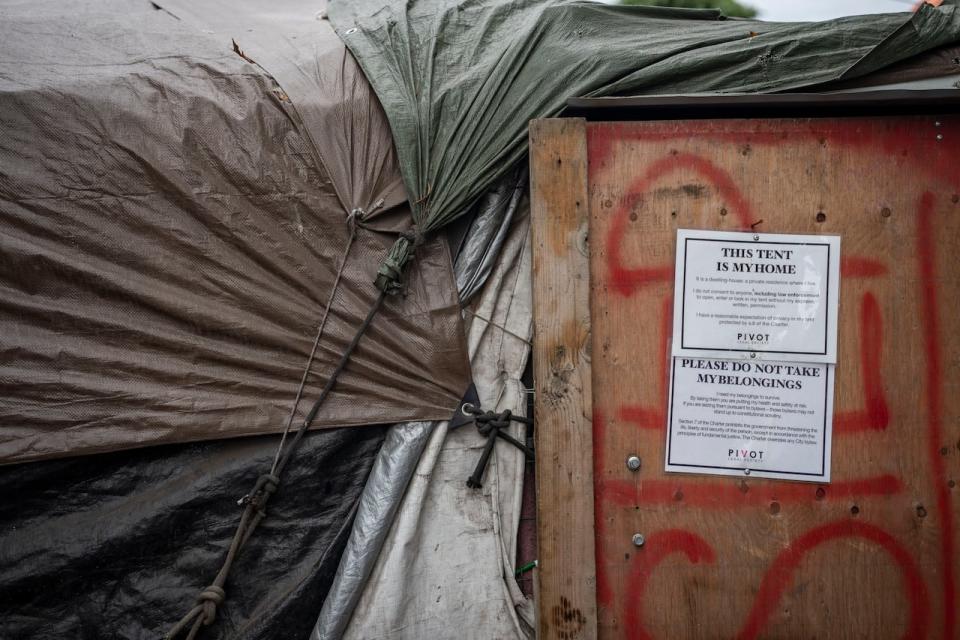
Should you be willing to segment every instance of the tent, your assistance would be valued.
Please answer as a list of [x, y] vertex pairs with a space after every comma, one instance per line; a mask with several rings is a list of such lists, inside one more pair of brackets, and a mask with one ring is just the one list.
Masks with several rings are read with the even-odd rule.
[[[0, 82], [0, 194], [2, 212], [2, 381], [0, 455], [5, 463], [113, 452], [3, 468], [4, 482], [20, 496], [3, 521], [4, 615], [0, 626], [4, 637], [99, 636], [104, 624], [120, 637], [156, 635], [179, 615], [235, 527], [236, 502], [249, 488], [251, 468], [270, 465], [277, 438], [232, 438], [283, 430], [326, 305], [334, 294], [298, 415], [304, 414], [374, 294], [370, 268], [410, 219], [387, 126], [374, 95], [328, 23], [310, 16], [275, 54], [273, 76], [237, 53], [225, 39], [143, 2], [8, 4], [2, 8]], [[270, 621], [290, 615], [284, 602], [302, 601], [300, 619], [308, 632], [334, 570], [370, 466], [390, 421], [448, 418], [468, 383], [466, 348], [448, 243], [440, 238], [423, 247], [404, 294], [389, 300], [317, 422], [326, 425], [365, 424], [368, 428], [311, 433], [288, 475], [297, 497], [273, 508], [278, 531], [293, 530], [300, 576], [284, 567], [248, 575], [221, 615], [221, 623], [269, 638]], [[364, 210], [351, 247], [349, 215]], [[265, 544], [262, 553], [285, 555], [276, 544]], [[340, 285], [332, 286], [345, 255]]]
[[302, 419], [375, 297], [377, 269], [400, 275], [402, 292], [387, 298], [319, 414], [313, 430], [290, 465], [262, 528], [245, 548], [206, 637], [254, 638], [289, 637], [447, 637], [480, 628], [484, 637], [517, 637], [530, 632], [530, 605], [513, 580], [523, 471], [522, 453], [498, 446], [482, 492], [463, 485], [484, 443], [475, 429], [446, 427], [472, 376], [484, 408], [525, 410], [522, 375], [531, 337], [523, 172], [527, 120], [562, 113], [568, 97], [683, 92], [749, 92], [844, 87], [960, 41], [960, 14], [953, 6], [811, 24], [777, 24], [723, 19], [717, 12], [615, 7], [583, 2], [340, 2], [328, 8], [295, 1], [276, 5], [85, 0], [65, 8], [53, 3], [7, 4], [0, 9], [0, 223], [2, 351], [0, 409], [0, 479], [26, 506], [7, 504], [0, 547], [3, 636], [156, 637], [169, 629], [216, 572], [237, 521], [236, 503], [273, 456], [316, 340], [316, 352], [294, 416]]

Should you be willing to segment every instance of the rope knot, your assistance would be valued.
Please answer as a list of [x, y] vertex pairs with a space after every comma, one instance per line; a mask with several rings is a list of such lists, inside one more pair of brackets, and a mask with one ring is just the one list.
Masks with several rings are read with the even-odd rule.
[[405, 238], [411, 245], [412, 249], [415, 249], [421, 246], [425, 240], [424, 234], [422, 233], [418, 224], [414, 223], [408, 230], [401, 232], [401, 237]]
[[238, 501], [238, 505], [245, 507], [251, 504], [262, 517], [266, 517], [265, 507], [271, 495], [275, 493], [278, 487], [280, 480], [278, 476], [270, 473], [259, 476], [253, 490], [244, 496]]
[[199, 595], [197, 599], [197, 603], [202, 609], [202, 619], [203, 625], [208, 626], [214, 622], [216, 615], [218, 605], [222, 604], [225, 599], [225, 592], [221, 587], [214, 585], [209, 585]]
[[488, 435], [493, 428], [501, 429], [505, 429], [509, 427], [512, 414], [510, 410], [506, 410], [497, 414], [491, 410], [475, 416], [475, 420], [479, 432], [483, 435]]
[[485, 412], [474, 414], [474, 420], [478, 430], [481, 435], [487, 435], [492, 430], [492, 426], [490, 423], [497, 418], [495, 413], [489, 410]]
[[277, 490], [280, 480], [278, 476], [270, 473], [266, 473], [258, 477], [256, 484], [249, 501], [259, 514], [261, 518], [266, 518], [266, 505], [270, 498]]
[[496, 419], [491, 421], [490, 424], [493, 427], [500, 429], [505, 429], [509, 428], [512, 414], [511, 410], [506, 410], [496, 415]]
[[272, 494], [275, 493], [278, 487], [280, 480], [278, 476], [274, 474], [268, 473], [269, 474], [264, 474], [258, 477], [255, 492], [263, 490], [262, 491], [268, 494]]
[[351, 233], [355, 233], [357, 223], [362, 221], [365, 215], [365, 211], [363, 209], [358, 207], [351, 210], [348, 214], [346, 219], [348, 227]]

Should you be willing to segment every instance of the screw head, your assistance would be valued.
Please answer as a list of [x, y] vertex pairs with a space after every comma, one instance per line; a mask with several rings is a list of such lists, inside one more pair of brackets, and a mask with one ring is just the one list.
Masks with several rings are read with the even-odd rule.
[[753, 359], [754, 359], [758, 356], [757, 355], [755, 352], [751, 352], [750, 354], [750, 358]]
[[758, 234], [754, 234], [753, 239], [756, 241], [758, 241], [760, 236]]
[[744, 469], [744, 474], [746, 475], [750, 475], [751, 472], [750, 469]]
[[627, 458], [626, 463], [627, 468], [632, 471], [638, 471], [641, 467], [641, 460], [637, 455], [632, 455]]
[[941, 122], [939, 121], [935, 121], [934, 125], [935, 127], [939, 127], [941, 126]]
[[640, 533], [635, 533], [632, 538], [632, 541], [635, 547], [643, 547], [645, 543], [645, 537]]
[[943, 134], [937, 134], [936, 136], [936, 140], [941, 141], [945, 138], [944, 137]]

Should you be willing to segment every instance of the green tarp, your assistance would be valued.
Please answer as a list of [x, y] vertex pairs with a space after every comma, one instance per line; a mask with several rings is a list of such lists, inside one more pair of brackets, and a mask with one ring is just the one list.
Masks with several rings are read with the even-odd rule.
[[416, 225], [414, 232], [398, 242], [381, 271], [381, 285], [390, 287], [419, 237], [451, 221], [525, 155], [529, 120], [559, 115], [569, 97], [710, 92], [778, 92], [861, 76], [935, 47], [960, 40], [960, 9], [925, 5], [915, 13], [858, 16], [817, 23], [779, 23], [726, 19], [717, 11], [615, 6], [596, 3], [549, 0], [490, 1], [414, 0], [384, 4], [383, 0], [340, 0], [331, 4], [328, 18], [357, 59], [383, 105], [391, 125]]

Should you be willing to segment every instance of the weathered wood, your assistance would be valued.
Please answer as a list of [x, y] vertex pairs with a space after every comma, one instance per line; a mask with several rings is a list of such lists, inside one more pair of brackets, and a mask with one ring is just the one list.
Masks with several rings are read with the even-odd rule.
[[[831, 120], [747, 120], [589, 124], [588, 128], [593, 345], [596, 517], [599, 636], [603, 638], [960, 638], [956, 534], [960, 525], [960, 259], [960, 118], [917, 117]], [[744, 230], [754, 224], [764, 233], [841, 234], [840, 324], [831, 484], [825, 485], [663, 473], [675, 240], [677, 228]], [[541, 519], [553, 518], [553, 527], [567, 524], [552, 503], [541, 507]], [[534, 156], [534, 169], [578, 158]], [[628, 471], [624, 460], [633, 453], [644, 460], [639, 472]], [[550, 290], [539, 291], [541, 308], [550, 310]], [[647, 536], [642, 549], [630, 543], [635, 531]], [[540, 379], [537, 394], [545, 394], [551, 380]], [[545, 197], [543, 185], [534, 192], [534, 204]], [[551, 357], [543, 342], [538, 358]], [[556, 267], [569, 279], [570, 265]], [[553, 562], [578, 561], [552, 555]], [[541, 452], [540, 466], [552, 464]], [[547, 421], [548, 406], [537, 417]]]
[[530, 126], [533, 261], [534, 353], [538, 526], [538, 632], [540, 639], [593, 640], [597, 632], [595, 580], [594, 514], [592, 453], [589, 282], [589, 262], [586, 244], [588, 227], [586, 129], [583, 119], [537, 120]]

